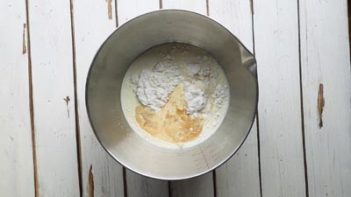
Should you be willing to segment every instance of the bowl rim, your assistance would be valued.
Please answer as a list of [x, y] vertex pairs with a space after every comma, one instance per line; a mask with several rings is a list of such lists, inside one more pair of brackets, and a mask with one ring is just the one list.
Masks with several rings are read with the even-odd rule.
[[148, 12], [137, 16], [131, 19], [119, 26], [105, 39], [96, 52], [92, 61], [89, 67], [86, 79], [85, 86], [85, 104], [86, 110], [88, 117], [89, 123], [94, 134], [99, 143], [102, 147], [108, 154], [111, 157], [123, 167], [133, 172], [148, 178], [159, 180], [171, 181], [182, 180], [199, 177], [200, 176], [211, 172], [216, 169], [220, 167], [233, 157], [238, 151], [242, 146], [248, 137], [250, 133], [256, 118], [257, 117], [258, 107], [259, 89], [257, 76], [253, 75], [255, 79], [256, 91], [255, 106], [255, 110], [251, 119], [251, 122], [247, 130], [245, 135], [242, 139], [237, 147], [225, 158], [212, 167], [200, 173], [194, 174], [193, 175], [167, 178], [145, 173], [131, 168], [126, 164], [119, 160], [111, 151], [107, 149], [98, 136], [96, 130], [92, 121], [91, 114], [88, 104], [88, 86], [91, 76], [91, 72], [97, 57], [100, 52], [102, 48], [111, 38], [115, 34], [124, 26], [142, 17], [153, 14], [163, 12], [181, 12], [189, 14], [193, 14], [202, 17], [206, 20], [210, 20], [210, 21], [219, 25], [222, 29], [226, 31], [252, 56], [254, 60], [254, 64], [257, 64], [255, 55], [249, 50], [246, 47], [234, 34], [221, 24], [208, 16], [195, 12], [187, 10], [179, 9], [162, 9]]

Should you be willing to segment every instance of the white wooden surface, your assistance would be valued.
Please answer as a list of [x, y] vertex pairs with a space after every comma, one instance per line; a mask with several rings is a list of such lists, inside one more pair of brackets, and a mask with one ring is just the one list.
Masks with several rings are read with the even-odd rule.
[[10, 0], [4, 0], [0, 2], [0, 57], [1, 61], [0, 68], [0, 144], [0, 173], [2, 177], [0, 180], [0, 196], [26, 196], [31, 197], [35, 195], [33, 162], [32, 151], [32, 140], [31, 135], [32, 131], [31, 127], [29, 101], [28, 53], [27, 46], [27, 29], [24, 29], [24, 24], [26, 24], [26, 10], [24, 1], [18, 2], [14, 2]]
[[125, 196], [132, 197], [140, 197], [138, 196], [147, 197], [165, 197], [169, 194], [167, 181], [157, 180], [144, 177], [128, 170], [126, 172], [126, 191]]
[[[258, 154], [257, 129], [256, 121], [252, 127], [251, 131], [246, 141], [236, 154], [223, 166], [216, 170], [216, 176], [217, 196], [230, 197], [234, 194], [238, 196], [245, 196], [256, 197], [260, 196], [260, 188]], [[219, 22], [227, 28], [242, 41], [243, 44], [252, 52], [254, 52], [252, 22], [252, 17], [251, 2], [249, 1], [233, 0], [227, 0], [223, 1], [209, 1], [209, 16]]]
[[[351, 196], [351, 87], [350, 56], [347, 23], [347, 8], [346, 1], [332, 1], [300, 0], [300, 19], [301, 23], [300, 27], [301, 39], [301, 59], [303, 91], [304, 120], [306, 144], [307, 167], [309, 192], [309, 197], [335, 196], [342, 197]], [[322, 116], [323, 122], [323, 127], [319, 128], [319, 117], [317, 107], [318, 88], [323, 83], [325, 104]]]
[[301, 115], [299, 63], [298, 14], [297, 5], [297, 1], [286, 0], [258, 1], [254, 1], [254, 9], [255, 53], [258, 64], [259, 95], [258, 116], [259, 121], [261, 176], [262, 180], [262, 196], [304, 197], [306, 193], [305, 188], [305, 183]]
[[38, 195], [45, 196], [79, 196], [79, 183], [75, 128], [74, 97], [72, 53], [72, 49], [70, 21], [70, 11], [69, 2], [50, 0], [44, 2], [37, 0], [31, 0], [29, 3], [29, 29], [32, 65], [34, 113], [35, 133], [35, 137], [36, 141], [35, 145], [38, 176]]
[[94, 57], [97, 50], [101, 44], [106, 38], [116, 27], [116, 19], [115, 14], [108, 15], [115, 12], [115, 6], [114, 2], [110, 1], [80, 0], [72, 0], [72, 10], [75, 46], [75, 63], [77, 84], [77, 111], [79, 115], [80, 150], [82, 187], [82, 196], [89, 197], [98, 196], [123, 196], [124, 192], [123, 175], [122, 167], [109, 156], [103, 149], [94, 135], [87, 116], [85, 105], [85, 83], [90, 64]]
[[[3, 177], [0, 181], [0, 196], [147, 196], [173, 197], [178, 196], [240, 196], [247, 197], [304, 196], [319, 197], [323, 196], [344, 197], [351, 196], [351, 79], [346, 0], [301, 0], [297, 1], [283, 0], [189, 0], [105, 0], [100, 1], [88, 0], [41, 1], [37, 0], [17, 1], [2, 0], [0, 4], [0, 85], [0, 158], [0, 172]], [[128, 171], [117, 163], [105, 152], [97, 141], [87, 119], [84, 96], [86, 75], [96, 51], [109, 34], [119, 25], [143, 13], [160, 9], [160, 7], [192, 10], [215, 19], [235, 34], [256, 56], [258, 64], [259, 95], [258, 118], [247, 140], [237, 154], [215, 172], [190, 180], [171, 182], [149, 179]], [[319, 127], [318, 90], [321, 83], [324, 87], [323, 92], [325, 103], [322, 115], [324, 127]], [[31, 102], [34, 108], [31, 113]]]

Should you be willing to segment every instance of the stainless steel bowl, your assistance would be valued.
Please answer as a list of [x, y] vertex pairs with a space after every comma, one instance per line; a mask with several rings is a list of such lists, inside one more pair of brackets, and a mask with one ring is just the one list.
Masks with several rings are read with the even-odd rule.
[[[220, 24], [205, 16], [182, 10], [162, 10], [145, 14], [131, 20], [118, 28], [103, 44], [97, 53], [91, 65], [86, 84], [86, 105], [90, 121], [97, 138], [106, 151], [117, 161], [131, 170], [143, 175], [154, 178], [168, 180], [175, 180], [191, 178], [209, 172], [225, 162], [236, 152], [246, 139], [254, 120], [258, 95], [258, 88], [256, 76], [256, 65], [253, 55], [243, 46], [239, 40]], [[137, 133], [133, 131], [127, 122], [122, 111], [120, 93], [123, 77], [132, 61], [139, 55], [151, 47], [170, 42], [177, 42], [190, 44], [202, 48], [214, 56], [224, 69], [230, 86], [230, 101], [229, 108], [222, 124], [212, 136], [201, 144], [186, 149], [172, 150], [158, 147], [141, 138]]]

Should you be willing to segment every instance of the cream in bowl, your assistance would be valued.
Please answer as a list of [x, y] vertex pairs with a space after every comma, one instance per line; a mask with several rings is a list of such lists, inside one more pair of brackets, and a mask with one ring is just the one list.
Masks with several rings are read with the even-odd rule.
[[229, 85], [225, 75], [221, 67], [215, 59], [204, 50], [187, 44], [175, 43], [169, 43], [153, 47], [142, 54], [133, 61], [125, 75], [122, 85], [121, 92], [121, 105], [126, 118], [131, 127], [143, 138], [155, 145], [167, 148], [184, 148], [193, 146], [202, 142], [212, 135], [221, 123], [226, 113], [229, 103]]

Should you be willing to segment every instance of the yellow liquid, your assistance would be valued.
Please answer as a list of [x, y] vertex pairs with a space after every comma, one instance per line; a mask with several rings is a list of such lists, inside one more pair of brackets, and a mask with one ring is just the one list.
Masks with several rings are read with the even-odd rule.
[[192, 140], [198, 137], [202, 131], [203, 125], [203, 120], [200, 118], [191, 117], [187, 112], [186, 108], [186, 104], [183, 85], [179, 84], [170, 95], [167, 103], [162, 107], [160, 111], [156, 112], [146, 106], [137, 106], [135, 112], [136, 120], [140, 127], [153, 136], [160, 139], [173, 143], [187, 142]]

